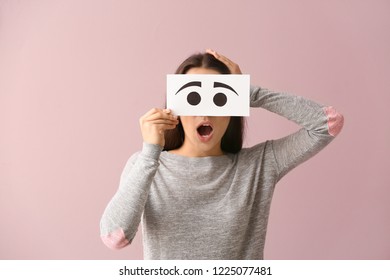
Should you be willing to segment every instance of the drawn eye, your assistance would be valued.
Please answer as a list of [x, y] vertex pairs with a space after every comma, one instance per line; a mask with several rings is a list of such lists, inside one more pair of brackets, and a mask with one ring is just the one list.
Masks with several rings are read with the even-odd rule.
[[220, 107], [224, 106], [227, 102], [227, 98], [225, 94], [222, 93], [218, 93], [214, 96], [213, 101], [216, 106]]
[[194, 106], [198, 105], [201, 101], [201, 97], [198, 92], [192, 91], [194, 92], [190, 92], [187, 96], [187, 101], [190, 105]]

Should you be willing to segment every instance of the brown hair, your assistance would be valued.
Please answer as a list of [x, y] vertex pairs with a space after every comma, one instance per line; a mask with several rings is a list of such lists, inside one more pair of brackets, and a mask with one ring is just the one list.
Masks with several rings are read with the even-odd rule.
[[[221, 141], [221, 148], [224, 152], [233, 153], [239, 152], [242, 148], [244, 136], [245, 122], [243, 117], [232, 116], [226, 131]], [[176, 70], [175, 74], [185, 74], [192, 68], [196, 68], [200, 67], [214, 70], [222, 74], [231, 74], [229, 68], [222, 62], [217, 59], [212, 55], [207, 53], [195, 54], [186, 59]], [[175, 129], [165, 131], [165, 144], [164, 149], [165, 151], [176, 149], [182, 146], [185, 137], [183, 127], [179, 117], [179, 123]]]

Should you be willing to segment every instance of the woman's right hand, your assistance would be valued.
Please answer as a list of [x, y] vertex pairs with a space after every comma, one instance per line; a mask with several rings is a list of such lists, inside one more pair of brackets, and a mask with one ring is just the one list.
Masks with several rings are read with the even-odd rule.
[[164, 148], [165, 142], [164, 134], [165, 130], [174, 129], [179, 122], [177, 117], [172, 114], [171, 110], [165, 109], [153, 108], [144, 115], [139, 119], [142, 135], [144, 142], [151, 144], [157, 144]]
[[229, 69], [232, 75], [233, 74], [242, 74], [241, 70], [238, 64], [237, 64], [225, 56], [220, 54], [213, 50], [209, 49], [207, 49], [206, 52], [212, 55], [217, 59], [226, 65]]

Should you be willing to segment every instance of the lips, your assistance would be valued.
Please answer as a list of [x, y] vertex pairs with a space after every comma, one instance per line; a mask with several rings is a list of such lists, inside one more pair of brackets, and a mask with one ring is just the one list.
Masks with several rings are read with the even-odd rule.
[[204, 122], [200, 124], [199, 125], [197, 128], [197, 132], [199, 137], [202, 142], [206, 142], [210, 140], [213, 134], [213, 127], [211, 123], [209, 122]]

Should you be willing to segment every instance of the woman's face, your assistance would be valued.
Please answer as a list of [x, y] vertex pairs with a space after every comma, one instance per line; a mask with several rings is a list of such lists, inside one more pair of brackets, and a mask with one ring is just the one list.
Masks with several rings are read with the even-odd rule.
[[[212, 156], [221, 155], [224, 153], [221, 149], [221, 140], [227, 128], [230, 121], [230, 116], [222, 117], [200, 116], [181, 116], [180, 118], [185, 134], [183, 146], [179, 149], [187, 156]], [[186, 74], [221, 74], [217, 71], [205, 68], [191, 68]]]

